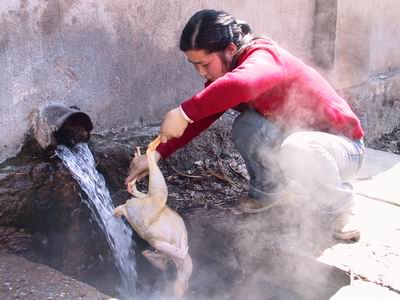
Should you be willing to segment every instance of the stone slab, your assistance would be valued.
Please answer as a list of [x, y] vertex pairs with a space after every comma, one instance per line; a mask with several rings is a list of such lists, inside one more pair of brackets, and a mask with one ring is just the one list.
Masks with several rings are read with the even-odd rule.
[[367, 282], [360, 280], [355, 280], [351, 285], [341, 288], [335, 295], [330, 298], [330, 300], [339, 300], [358, 299], [362, 299], [379, 300], [383, 299], [388, 300], [396, 300], [400, 299], [400, 295], [394, 292], [387, 288], [383, 288], [373, 283]]
[[0, 251], [0, 299], [90, 299], [97, 300], [110, 299], [110, 297], [100, 292], [94, 288], [84, 283], [63, 274], [45, 265], [31, 262], [20, 256]]
[[358, 173], [357, 177], [357, 181], [368, 179], [372, 176], [375, 176], [392, 168], [396, 165], [400, 163], [400, 155], [395, 154], [378, 150], [367, 148], [366, 151], [366, 155], [363, 166]]
[[400, 206], [400, 186], [399, 182], [400, 178], [400, 155], [385, 152], [377, 150], [367, 149], [367, 153], [364, 165], [360, 171], [355, 184], [355, 189], [357, 193], [363, 196]]
[[[400, 156], [390, 153], [375, 150], [367, 149], [367, 155], [364, 165], [360, 171], [355, 182], [356, 198], [355, 210], [359, 218], [362, 231], [361, 239], [355, 243], [337, 243], [328, 248], [318, 257], [318, 261], [334, 266], [349, 273], [351, 277], [362, 279], [365, 282], [357, 286], [349, 286], [340, 290], [332, 299], [349, 299], [349, 297], [363, 299], [400, 299], [400, 251], [400, 188], [399, 184], [400, 172]], [[370, 298], [363, 298], [369, 293]]]

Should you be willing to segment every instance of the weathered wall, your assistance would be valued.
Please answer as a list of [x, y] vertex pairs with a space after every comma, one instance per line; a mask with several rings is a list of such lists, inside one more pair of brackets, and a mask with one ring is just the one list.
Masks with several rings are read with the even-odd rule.
[[334, 60], [333, 68], [328, 72], [331, 80], [336, 88], [349, 100], [357, 114], [359, 115], [366, 133], [366, 139], [367, 143], [387, 132], [391, 131], [400, 124], [400, 57], [397, 52], [400, 45], [400, 2], [396, 0], [388, 0], [384, 1], [374, 0], [363, 1], [359, 0], [350, 1], [338, 0], [338, 8]]
[[[233, 0], [214, 1], [210, 0], [182, 2], [174, 0], [165, 1], [91, 0], [10, 0], [0, 2], [0, 69], [0, 160], [16, 153], [30, 125], [30, 115], [35, 108], [52, 101], [78, 105], [92, 117], [96, 131], [123, 126], [139, 126], [143, 123], [157, 123], [164, 112], [202, 87], [201, 81], [177, 46], [181, 29], [192, 14], [202, 8], [224, 9], [251, 24], [257, 33], [268, 35], [306, 61], [320, 67], [322, 62], [315, 58], [325, 53], [328, 63], [321, 69], [337, 88], [346, 88], [366, 82], [370, 76], [399, 69], [400, 59], [396, 52], [396, 46], [400, 45], [399, 24], [399, 0], [385, 0], [383, 4], [376, 0], [361, 1], [331, 0], [266, 1], [250, 0], [239, 5]], [[325, 37], [327, 48], [318, 43], [317, 37]]]
[[399, 71], [400, 61], [399, 49], [400, 45], [400, 2], [397, 0], [384, 0], [386, 1], [372, 0], [373, 7], [371, 14], [371, 35], [369, 47], [370, 47], [370, 70], [372, 75], [376, 75], [390, 71]]
[[54, 0], [50, 1], [30, 0], [0, 1], [0, 93], [0, 138], [1, 160], [17, 151], [25, 134], [30, 126], [30, 113], [37, 107], [51, 101], [61, 102], [69, 105], [76, 104], [93, 118], [96, 131], [121, 126], [137, 126], [144, 122], [150, 123], [158, 122], [165, 111], [201, 87], [201, 82], [184, 56], [177, 48], [180, 31], [191, 15], [197, 10], [208, 7], [224, 9], [247, 21], [259, 31], [265, 31], [298, 53], [307, 55], [311, 40], [308, 34], [312, 23], [313, 1], [306, 0], [298, 1], [294, 4], [289, 0], [264, 4], [256, 0], [248, 1], [239, 7], [235, 1], [194, 1], [184, 4], [178, 1], [76, 0]]
[[338, 0], [338, 8], [335, 47], [335, 52], [334, 67], [331, 71], [331, 77], [337, 88], [345, 88], [355, 86], [366, 82], [369, 78], [400, 69], [400, 57], [398, 54], [398, 49], [400, 45], [400, 2], [397, 0], [387, 0], [383, 1], [375, 0], [356, 0], [352, 1]]

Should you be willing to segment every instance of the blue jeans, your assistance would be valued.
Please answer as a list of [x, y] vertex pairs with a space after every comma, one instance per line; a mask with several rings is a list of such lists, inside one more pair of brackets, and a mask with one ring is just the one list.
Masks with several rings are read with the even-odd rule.
[[234, 144], [244, 160], [250, 177], [249, 197], [268, 203], [275, 201], [286, 187], [288, 180], [292, 180], [305, 189], [315, 204], [321, 212], [332, 213], [339, 212], [353, 203], [353, 189], [349, 181], [361, 167], [365, 154], [363, 142], [351, 140], [346, 137], [317, 131], [301, 131], [290, 134], [285, 132], [253, 110], [247, 110], [236, 118], [234, 122], [232, 132]]

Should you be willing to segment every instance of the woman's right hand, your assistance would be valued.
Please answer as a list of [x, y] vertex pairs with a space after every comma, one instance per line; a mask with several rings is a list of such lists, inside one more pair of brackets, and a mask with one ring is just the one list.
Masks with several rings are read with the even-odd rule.
[[166, 113], [160, 127], [160, 135], [161, 143], [166, 143], [169, 139], [174, 138], [178, 138], [182, 136], [189, 123], [185, 118], [180, 110], [180, 107], [173, 109]]
[[149, 167], [147, 157], [144, 153], [143, 155], [135, 156], [132, 160], [130, 164], [128, 177], [124, 180], [126, 185], [134, 179], [137, 178], [137, 181], [141, 180], [144, 177], [148, 175], [149, 171]]

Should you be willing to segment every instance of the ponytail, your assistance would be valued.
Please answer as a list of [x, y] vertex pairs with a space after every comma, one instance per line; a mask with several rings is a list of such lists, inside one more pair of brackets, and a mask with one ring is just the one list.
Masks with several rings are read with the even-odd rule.
[[180, 42], [180, 49], [185, 52], [189, 50], [204, 50], [210, 53], [224, 50], [228, 47], [229, 43], [233, 43], [240, 49], [253, 40], [254, 36], [251, 27], [245, 22], [241, 20], [237, 20], [226, 12], [208, 9], [209, 10], [201, 10], [193, 15], [185, 26], [182, 32]]
[[245, 22], [246, 21], [240, 20], [236, 20], [236, 22], [240, 29], [243, 35], [245, 36], [249, 34], [253, 35], [253, 31], [250, 25]]

